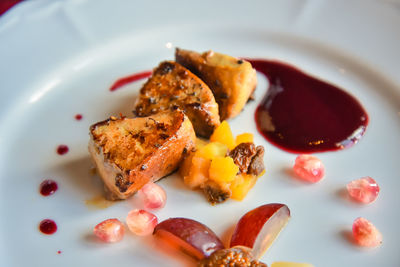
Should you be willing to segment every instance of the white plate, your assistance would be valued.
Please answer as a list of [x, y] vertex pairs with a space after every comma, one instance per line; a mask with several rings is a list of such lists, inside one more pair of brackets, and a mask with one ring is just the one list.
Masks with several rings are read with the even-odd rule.
[[[80, 0], [62, 1], [25, 1], [0, 18], [0, 112], [0, 266], [182, 266], [194, 263], [183, 254], [161, 248], [151, 237], [139, 238], [128, 234], [122, 242], [110, 245], [96, 242], [91, 234], [93, 226], [106, 218], [115, 217], [123, 220], [131, 207], [128, 200], [102, 210], [90, 210], [84, 202], [102, 191], [98, 178], [90, 174], [91, 163], [87, 151], [88, 127], [93, 123], [120, 112], [129, 115], [141, 81], [114, 92], [108, 91], [109, 87], [117, 78], [154, 67], [162, 60], [173, 58], [174, 46], [201, 51], [211, 49], [237, 56], [271, 58], [287, 61], [314, 75], [344, 88], [361, 101], [371, 117], [365, 137], [355, 146], [347, 150], [317, 154], [326, 165], [327, 175], [319, 184], [307, 185], [294, 180], [284, 171], [292, 166], [295, 156], [271, 146], [256, 131], [252, 113], [265, 92], [266, 82], [261, 75], [255, 102], [250, 103], [241, 115], [230, 122], [235, 134], [245, 131], [256, 132], [255, 142], [265, 146], [267, 174], [261, 178], [243, 202], [230, 201], [213, 207], [207, 203], [201, 194], [186, 189], [178, 176], [174, 175], [159, 182], [167, 191], [169, 199], [166, 208], [156, 213], [160, 220], [178, 216], [196, 219], [206, 224], [227, 242], [230, 231], [242, 214], [263, 203], [278, 202], [286, 203], [292, 211], [292, 219], [262, 260], [268, 263], [281, 260], [312, 263], [316, 266], [400, 266], [399, 242], [400, 170], [400, 49], [400, 5], [398, 1], [210, 1], [185, 2], [173, 1], [91, 1]], [[342, 198], [340, 192], [349, 180], [368, 175], [374, 177], [381, 185], [381, 194], [375, 203], [365, 206], [354, 204]], [[353, 245], [346, 237], [354, 219], [360, 215], [370, 220], [383, 232], [384, 243], [377, 249], [363, 249]], [[39, 183], [47, 177], [58, 181], [59, 190], [51, 197], [42, 197], [38, 192]], [[59, 227], [55, 235], [46, 236], [37, 231], [38, 223], [45, 218], [55, 219]], [[68, 154], [59, 157], [55, 152], [56, 146], [62, 142], [71, 148]], [[83, 121], [73, 120], [76, 113], [83, 114]]]

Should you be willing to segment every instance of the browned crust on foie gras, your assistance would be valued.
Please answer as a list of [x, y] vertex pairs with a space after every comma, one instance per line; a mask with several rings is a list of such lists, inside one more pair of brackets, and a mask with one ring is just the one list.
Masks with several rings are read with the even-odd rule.
[[165, 61], [160, 63], [158, 67], [153, 70], [153, 74], [143, 86], [140, 91], [138, 99], [135, 106], [135, 114], [138, 116], [146, 116], [167, 110], [174, 110], [178, 108], [184, 111], [191, 121], [197, 134], [204, 137], [209, 137], [220, 122], [218, 110], [218, 105], [215, 100], [214, 96], [209, 87], [199, 78], [190, 71], [181, 65], [173, 61]]
[[138, 118], [112, 118], [95, 124], [90, 127], [90, 134], [89, 151], [95, 163], [101, 177], [109, 194], [107, 198], [114, 199], [125, 199], [132, 195], [144, 185], [150, 181], [154, 182], [174, 171], [176, 169], [186, 153], [194, 147], [196, 139], [192, 124], [182, 111], [178, 110], [171, 112], [162, 112], [148, 117]]
[[210, 50], [201, 54], [196, 52], [177, 48], [175, 54], [176, 61], [190, 70], [197, 75], [210, 87], [219, 106], [219, 111], [220, 119], [223, 120], [237, 116], [241, 111], [256, 88], [257, 82], [256, 71], [252, 68], [251, 63], [245, 60], [214, 52]]

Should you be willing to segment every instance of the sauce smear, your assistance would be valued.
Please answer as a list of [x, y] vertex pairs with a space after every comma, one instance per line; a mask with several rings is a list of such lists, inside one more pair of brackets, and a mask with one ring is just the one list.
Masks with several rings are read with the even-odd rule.
[[57, 230], [57, 225], [53, 220], [49, 219], [45, 219], [41, 221], [39, 226], [39, 230], [44, 234], [50, 235], [55, 233]]
[[357, 100], [343, 90], [335, 86], [311, 76], [292, 66], [278, 61], [262, 60], [249, 60], [255, 69], [265, 75], [269, 81], [269, 87], [266, 95], [256, 110], [255, 117], [258, 130], [269, 142], [286, 151], [294, 153], [311, 153], [337, 150], [349, 147], [356, 143], [363, 135], [368, 124], [368, 114]]
[[153, 71], [142, 71], [144, 72], [136, 73], [135, 74], [125, 77], [121, 78], [114, 82], [114, 84], [110, 87], [109, 91], [114, 91], [128, 84], [151, 76], [152, 72]]
[[49, 196], [53, 194], [57, 191], [58, 187], [57, 183], [55, 181], [51, 180], [44, 180], [40, 185], [40, 191], [41, 195], [45, 196]]

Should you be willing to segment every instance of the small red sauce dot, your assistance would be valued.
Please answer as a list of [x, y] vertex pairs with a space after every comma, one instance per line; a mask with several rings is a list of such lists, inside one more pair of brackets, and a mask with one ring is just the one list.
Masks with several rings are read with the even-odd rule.
[[79, 121], [80, 120], [83, 118], [82, 114], [76, 114], [75, 117], [75, 119]]
[[57, 254], [61, 254], [62, 252], [63, 251], [59, 250], [58, 249]]
[[41, 195], [46, 196], [48, 196], [53, 194], [57, 191], [58, 187], [57, 183], [55, 181], [51, 180], [44, 180], [40, 185], [40, 191]]
[[63, 155], [67, 153], [69, 151], [69, 147], [65, 145], [59, 145], [57, 148], [57, 152], [59, 155]]
[[41, 221], [39, 225], [39, 230], [44, 234], [50, 235], [55, 233], [57, 230], [57, 225], [53, 220], [47, 219], [45, 219]]

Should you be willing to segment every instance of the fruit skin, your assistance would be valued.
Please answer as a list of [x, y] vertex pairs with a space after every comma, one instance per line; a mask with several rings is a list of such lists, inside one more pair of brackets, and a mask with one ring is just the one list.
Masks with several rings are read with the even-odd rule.
[[362, 203], [368, 204], [374, 202], [378, 196], [379, 192], [380, 192], [380, 188], [376, 181], [372, 178], [368, 176], [349, 182], [346, 187], [350, 196], [355, 200]]
[[157, 236], [170, 245], [182, 250], [191, 256], [199, 260], [209, 256], [214, 252], [225, 247], [224, 246], [221, 241], [213, 231], [202, 223], [191, 219], [183, 218], [170, 218], [158, 224], [155, 228], [153, 234]]
[[354, 239], [357, 244], [361, 246], [368, 247], [375, 247], [379, 246], [382, 242], [382, 235], [376, 227], [370, 222], [364, 218], [360, 217], [354, 221], [352, 230]]
[[243, 215], [237, 224], [231, 238], [230, 247], [239, 246], [245, 246], [251, 248], [253, 254], [256, 259], [259, 259], [266, 251], [287, 223], [290, 218], [290, 210], [285, 204], [275, 203], [270, 203], [258, 207], [250, 211]]
[[211, 143], [212, 142], [218, 142], [227, 145], [229, 149], [233, 149], [236, 145], [235, 140], [229, 125], [227, 121], [223, 121], [214, 131], [210, 138]]
[[108, 243], [113, 243], [121, 241], [124, 235], [125, 231], [124, 225], [118, 219], [112, 218], [114, 219], [108, 219], [96, 225], [93, 230], [94, 234], [101, 240]]

